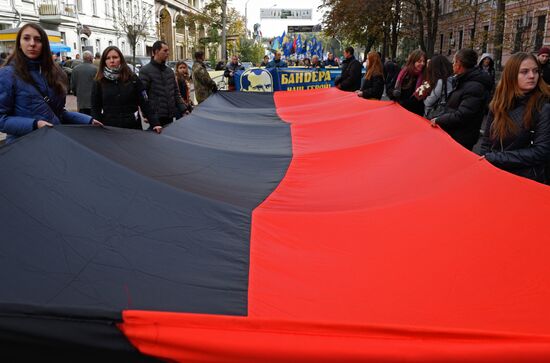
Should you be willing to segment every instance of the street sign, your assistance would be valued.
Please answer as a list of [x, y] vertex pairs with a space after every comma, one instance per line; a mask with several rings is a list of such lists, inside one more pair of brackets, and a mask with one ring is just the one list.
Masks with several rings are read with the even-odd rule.
[[260, 11], [260, 18], [263, 19], [305, 19], [312, 20], [312, 9], [288, 9], [266, 8], [261, 8]]
[[314, 25], [307, 25], [295, 26], [289, 25], [288, 28], [287, 32], [290, 33], [306, 33], [313, 32]]

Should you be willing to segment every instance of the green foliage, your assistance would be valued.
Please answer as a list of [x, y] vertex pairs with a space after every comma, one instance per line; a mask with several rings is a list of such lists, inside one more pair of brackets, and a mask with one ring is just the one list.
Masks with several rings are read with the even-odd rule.
[[[201, 12], [195, 13], [190, 13], [185, 16], [183, 20], [185, 23], [190, 24], [204, 25], [209, 27], [209, 37], [213, 39], [212, 43], [219, 43], [221, 40], [218, 34], [223, 25], [222, 8], [222, 0], [211, 0], [202, 10]], [[235, 35], [244, 35], [245, 33], [244, 19], [238, 12], [236, 9], [228, 7], [226, 13], [227, 18], [226, 21], [228, 34]], [[215, 32], [216, 36], [212, 33]]]
[[264, 48], [262, 45], [255, 42], [253, 40], [247, 39], [243, 37], [239, 41], [237, 47], [237, 51], [240, 55], [240, 60], [244, 62], [251, 62], [255, 65], [261, 63], [265, 52]]

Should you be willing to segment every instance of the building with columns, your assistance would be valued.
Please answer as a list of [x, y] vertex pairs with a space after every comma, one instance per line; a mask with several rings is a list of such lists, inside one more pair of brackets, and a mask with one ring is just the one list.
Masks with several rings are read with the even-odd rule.
[[195, 51], [199, 49], [208, 50], [201, 46], [199, 40], [207, 37], [207, 28], [203, 25], [191, 23], [187, 23], [186, 15], [200, 11], [205, 6], [205, 0], [157, 0], [155, 3], [155, 12], [157, 21], [158, 37], [167, 43], [170, 48], [170, 60], [192, 59]]

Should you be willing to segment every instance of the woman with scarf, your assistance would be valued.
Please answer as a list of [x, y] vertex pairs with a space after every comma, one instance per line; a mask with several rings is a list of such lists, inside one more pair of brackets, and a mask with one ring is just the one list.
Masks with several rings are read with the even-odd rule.
[[8, 58], [5, 65], [0, 70], [0, 131], [7, 134], [7, 142], [10, 142], [37, 129], [63, 124], [90, 124], [98, 126], [102, 124], [88, 115], [66, 111], [65, 106], [67, 87], [67, 78], [62, 69], [53, 62], [47, 34], [38, 24], [28, 23], [19, 30], [16, 37], [16, 49]]
[[406, 109], [421, 116], [424, 116], [424, 107], [423, 98], [418, 96], [417, 89], [423, 85], [425, 74], [426, 54], [421, 50], [415, 50], [411, 52], [405, 65], [401, 70], [398, 76], [394, 87], [391, 91], [394, 99], [402, 106]]
[[540, 66], [535, 56], [525, 53], [515, 53], [507, 61], [493, 99], [490, 103], [486, 129], [481, 148], [481, 153], [485, 159], [495, 166], [512, 173], [521, 176], [543, 183], [548, 183], [545, 172], [550, 160], [550, 91], [540, 75]]
[[96, 119], [102, 121], [104, 125], [125, 128], [142, 130], [141, 120], [138, 108], [139, 106], [147, 119], [152, 129], [159, 134], [162, 130], [162, 127], [156, 118], [155, 113], [151, 110], [145, 90], [141, 82], [137, 76], [132, 73], [119, 49], [114, 46], [109, 46], [104, 51], [101, 57], [98, 72], [96, 76], [92, 91], [92, 116]]
[[[193, 109], [193, 103], [190, 97], [190, 77], [188, 65], [183, 61], [177, 61], [175, 68], [176, 72], [175, 72], [177, 84], [184, 103], [185, 110], [185, 114], [189, 114]], [[184, 115], [178, 115], [178, 119]]]

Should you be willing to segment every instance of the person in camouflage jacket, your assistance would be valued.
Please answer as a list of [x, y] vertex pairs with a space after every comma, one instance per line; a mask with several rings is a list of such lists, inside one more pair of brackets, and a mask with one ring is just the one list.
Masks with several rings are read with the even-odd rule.
[[197, 51], [195, 54], [195, 62], [192, 68], [192, 77], [194, 85], [195, 96], [198, 104], [202, 103], [205, 100], [213, 93], [217, 92], [217, 87], [216, 83], [212, 80], [204, 64], [204, 53], [201, 51]]

